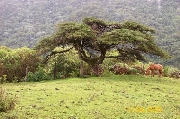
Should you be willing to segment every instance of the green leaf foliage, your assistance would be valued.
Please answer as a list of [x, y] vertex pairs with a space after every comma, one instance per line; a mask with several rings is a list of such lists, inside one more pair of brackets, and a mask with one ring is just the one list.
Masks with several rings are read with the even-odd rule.
[[106, 26], [108, 24], [102, 20], [98, 19], [94, 17], [90, 17], [92, 18], [84, 18], [82, 21], [83, 23], [88, 25], [91, 26], [95, 23], [98, 24], [103, 25], [101, 26]]
[[155, 29], [153, 29], [144, 25], [140, 24], [136, 22], [127, 21], [123, 23], [122, 26], [124, 28], [134, 30], [134, 31], [147, 32], [155, 33]]
[[79, 41], [85, 39], [93, 39], [95, 37], [94, 33], [91, 28], [87, 25], [86, 24], [72, 23], [63, 23], [65, 24], [60, 24], [58, 25], [58, 29], [59, 29], [55, 35], [55, 38], [59, 39], [57, 40], [60, 41], [58, 40], [64, 41], [61, 43], [65, 42], [63, 43], [73, 43], [77, 41]]
[[112, 30], [111, 32], [105, 32], [104, 35], [103, 33], [101, 37], [99, 37], [99, 41], [104, 43], [111, 44], [127, 43], [129, 42], [130, 43], [136, 43], [147, 42], [148, 35], [144, 34], [139, 31], [137, 31], [126, 29], [114, 29], [116, 30]]

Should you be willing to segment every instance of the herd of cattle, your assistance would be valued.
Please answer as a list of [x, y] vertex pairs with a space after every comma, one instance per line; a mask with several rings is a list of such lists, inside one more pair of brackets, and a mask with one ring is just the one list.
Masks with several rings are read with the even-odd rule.
[[[163, 66], [159, 64], [150, 64], [148, 68], [146, 69], [143, 67], [138, 66], [130, 67], [123, 66], [115, 64], [114, 66], [109, 69], [109, 70], [115, 74], [120, 75], [124, 74], [127, 75], [150, 75], [154, 76], [155, 75], [159, 75], [160, 77], [162, 76], [166, 76], [166, 77], [168, 76], [164, 74], [163, 71]], [[180, 78], [180, 71], [173, 71], [173, 73], [172, 71], [168, 77], [175, 78]]]

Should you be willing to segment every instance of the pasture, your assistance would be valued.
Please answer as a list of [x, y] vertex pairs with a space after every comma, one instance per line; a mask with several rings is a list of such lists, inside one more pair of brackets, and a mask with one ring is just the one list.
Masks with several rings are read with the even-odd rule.
[[107, 77], [101, 77], [79, 78], [71, 78], [58, 80], [54, 80], [41, 82], [36, 82], [9, 83], [0, 85], [11, 96], [16, 96], [17, 100], [18, 100], [14, 110], [6, 113], [0, 113], [0, 118], [3, 119], [176, 119], [180, 118], [180, 80], [167, 78], [160, 78], [157, 76], [153, 77], [138, 76], [128, 75], [115, 75]]

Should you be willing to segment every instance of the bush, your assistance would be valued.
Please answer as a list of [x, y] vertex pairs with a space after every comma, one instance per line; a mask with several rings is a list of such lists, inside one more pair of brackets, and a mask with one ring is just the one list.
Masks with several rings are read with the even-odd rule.
[[114, 75], [114, 73], [106, 69], [105, 69], [101, 76], [106, 77], [108, 77]]
[[171, 77], [171, 74], [175, 72], [178, 72], [178, 69], [170, 66], [165, 66], [163, 72], [164, 76], [167, 77]]
[[1, 88], [3, 87], [0, 87], [0, 112], [6, 112], [10, 110], [14, 109], [16, 102], [17, 102], [16, 97], [12, 98], [13, 97], [9, 97], [9, 95], [5, 92], [6, 91]]
[[43, 69], [39, 69], [39, 70], [33, 73], [31, 72], [28, 73], [28, 80], [31, 82], [36, 82], [44, 80], [50, 80], [51, 79], [50, 76], [49, 77]]
[[5, 83], [7, 79], [7, 75], [3, 75], [3, 77], [0, 77], [0, 82], [1, 84]]

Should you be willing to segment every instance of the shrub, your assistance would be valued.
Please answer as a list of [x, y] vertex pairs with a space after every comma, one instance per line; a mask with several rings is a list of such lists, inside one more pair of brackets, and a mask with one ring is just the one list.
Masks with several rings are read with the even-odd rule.
[[31, 82], [36, 82], [44, 80], [50, 80], [51, 79], [41, 67], [39, 70], [33, 73], [31, 72], [28, 73], [28, 80]]
[[7, 75], [3, 75], [3, 77], [0, 77], [0, 82], [1, 84], [5, 83], [7, 79]]
[[115, 74], [107, 69], [105, 69], [101, 76], [106, 77], [108, 77], [113, 75]]
[[178, 69], [170, 66], [165, 66], [163, 72], [164, 76], [169, 77], [171, 77], [171, 74], [175, 72], [178, 72]]
[[16, 97], [12, 98], [13, 97], [9, 97], [9, 95], [5, 92], [6, 91], [1, 88], [3, 87], [0, 87], [0, 112], [6, 112], [10, 110], [14, 109], [16, 102], [17, 102]]

